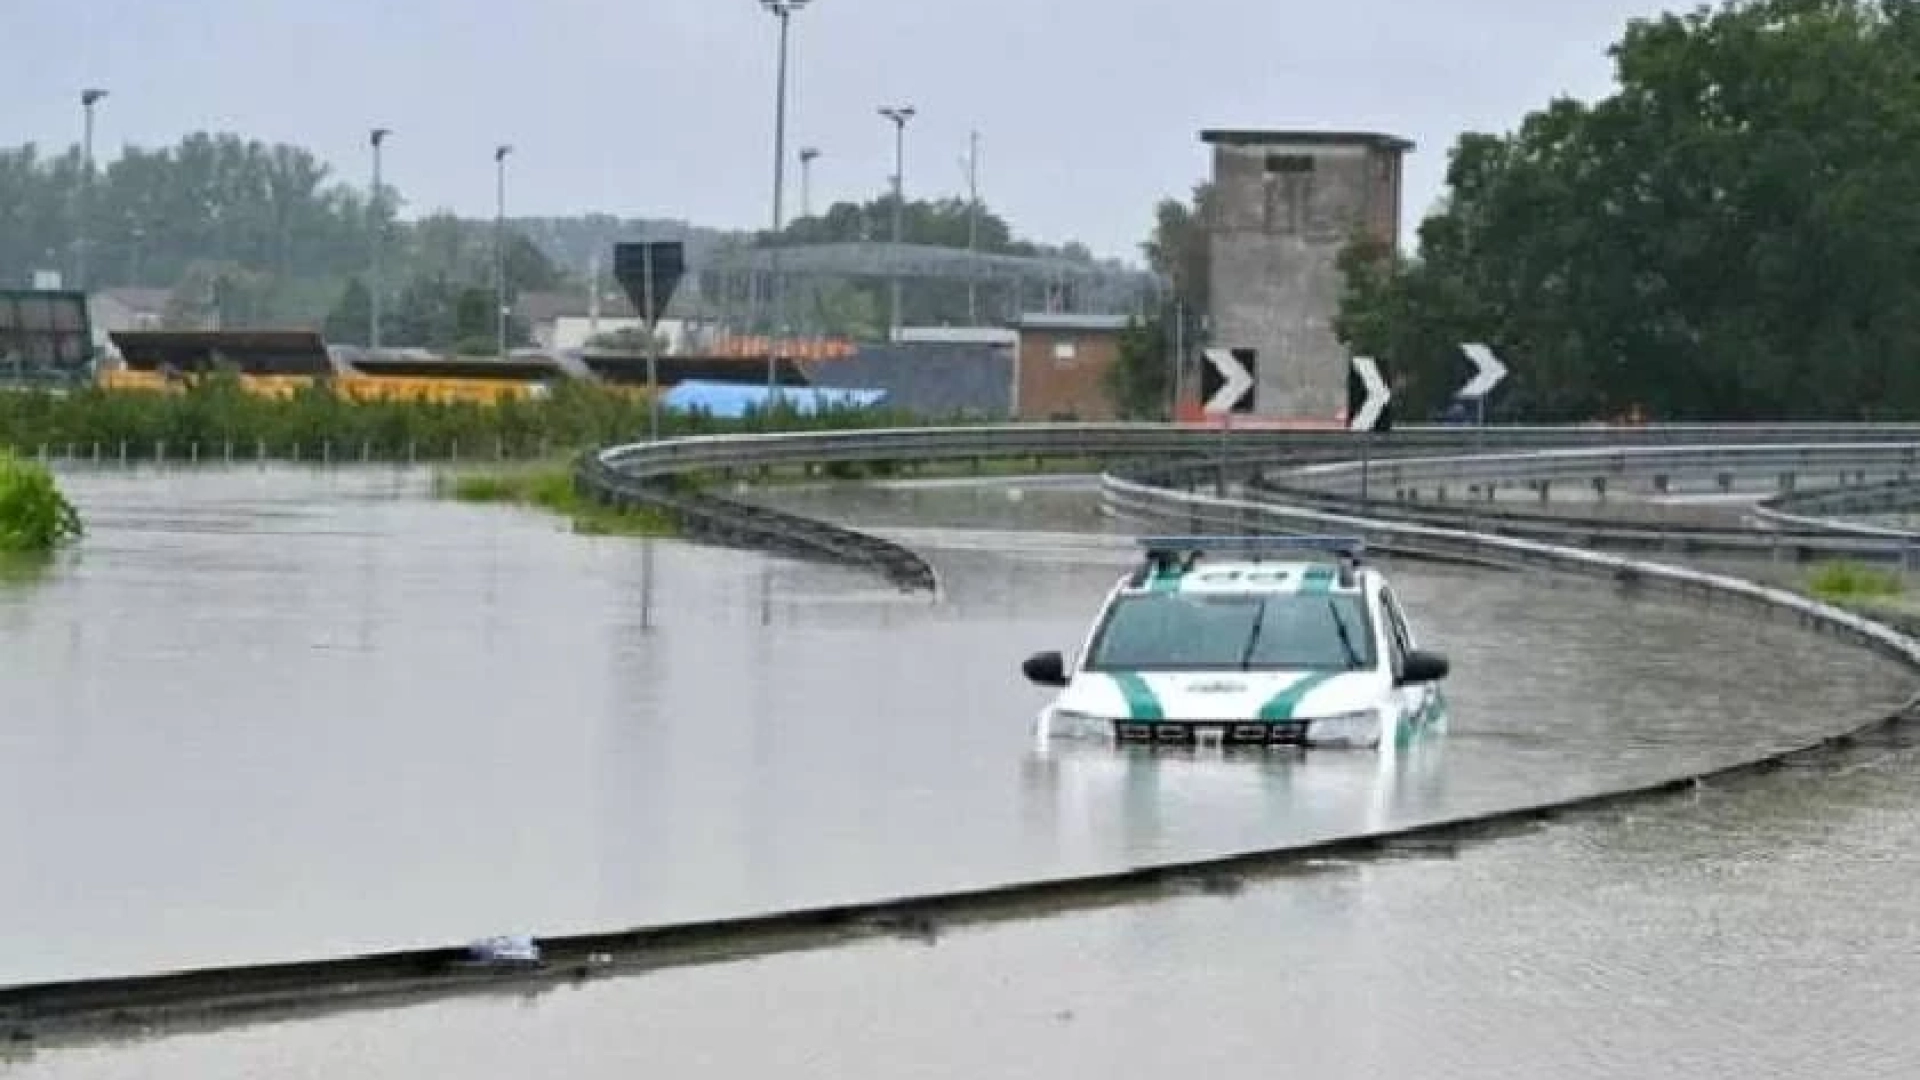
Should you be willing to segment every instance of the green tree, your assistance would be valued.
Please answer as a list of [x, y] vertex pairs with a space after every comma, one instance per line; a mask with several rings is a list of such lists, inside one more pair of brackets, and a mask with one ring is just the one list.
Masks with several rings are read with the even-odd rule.
[[1134, 318], [1120, 333], [1117, 362], [1107, 370], [1107, 391], [1117, 413], [1124, 419], [1149, 420], [1167, 420], [1171, 386], [1167, 324], [1163, 319], [1156, 318], [1143, 322]]
[[329, 313], [323, 327], [323, 336], [329, 341], [364, 346], [369, 344], [372, 303], [372, 294], [360, 277], [356, 276], [349, 279], [337, 302]]
[[1638, 406], [1666, 419], [1864, 418], [1920, 411], [1920, 307], [1920, 208], [1911, 197], [1920, 184], [1920, 6], [1888, 0], [1757, 0], [1632, 22], [1612, 52], [1619, 86], [1592, 105], [1556, 99], [1507, 135], [1465, 134], [1450, 154], [1446, 206], [1421, 224], [1418, 258], [1404, 266], [1349, 252], [1350, 276], [1337, 328], [1353, 348], [1379, 356], [1407, 380], [1409, 407], [1432, 408], [1466, 373], [1454, 342], [1487, 339], [1515, 362], [1515, 375], [1493, 409], [1541, 419], [1607, 418]]

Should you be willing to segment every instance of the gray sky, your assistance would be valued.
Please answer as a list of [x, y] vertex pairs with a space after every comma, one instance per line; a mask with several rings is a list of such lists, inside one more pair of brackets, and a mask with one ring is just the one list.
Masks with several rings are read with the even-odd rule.
[[[789, 146], [818, 145], [813, 204], [877, 193], [892, 172], [892, 128], [874, 113], [880, 103], [911, 102], [921, 114], [908, 128], [906, 179], [910, 195], [961, 191], [968, 129], [981, 130], [981, 193], [1024, 234], [1050, 243], [1079, 238], [1101, 254], [1135, 258], [1158, 196], [1183, 192], [1208, 169], [1197, 131], [1209, 127], [1304, 127], [1381, 130], [1415, 139], [1406, 198], [1410, 226], [1439, 195], [1447, 150], [1462, 129], [1504, 130], [1555, 94], [1604, 95], [1612, 77], [1605, 51], [1630, 17], [1659, 11], [1662, 0], [970, 0], [816, 0], [793, 19]], [[93, 83], [113, 91], [100, 108], [96, 152], [110, 158], [124, 142], [156, 146], [198, 127], [304, 144], [357, 184], [369, 173], [365, 130], [376, 123], [397, 129], [386, 154], [386, 175], [412, 199], [409, 212], [493, 213], [492, 145], [510, 142], [508, 213], [610, 212], [678, 217], [715, 226], [763, 226], [770, 218], [776, 21], [754, 0], [546, 0], [534, 5], [461, 0], [4, 0], [0, 63], [9, 87], [0, 144], [70, 145], [80, 132], [79, 89]], [[788, 216], [798, 212], [798, 166], [789, 167]]]

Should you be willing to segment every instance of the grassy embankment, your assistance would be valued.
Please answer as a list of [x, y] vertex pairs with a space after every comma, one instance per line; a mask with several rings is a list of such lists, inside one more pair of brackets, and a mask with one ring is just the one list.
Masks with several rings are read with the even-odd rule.
[[1898, 606], [1905, 592], [1903, 577], [1899, 572], [1844, 560], [1820, 562], [1806, 576], [1806, 590], [1820, 600], [1841, 606], [1866, 609]]
[[0, 449], [0, 559], [14, 562], [48, 555], [61, 546], [79, 538], [84, 531], [79, 514], [60, 489], [49, 471], [39, 463], [22, 460]]
[[669, 515], [647, 509], [628, 509], [605, 506], [579, 496], [574, 487], [571, 467], [565, 463], [546, 462], [515, 467], [448, 471], [435, 475], [435, 492], [462, 502], [509, 504], [538, 508], [569, 518], [575, 532], [587, 535], [620, 536], [673, 536], [676, 525]]

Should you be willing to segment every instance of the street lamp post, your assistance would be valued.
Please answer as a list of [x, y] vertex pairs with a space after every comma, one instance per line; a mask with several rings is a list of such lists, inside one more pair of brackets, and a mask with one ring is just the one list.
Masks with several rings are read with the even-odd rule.
[[382, 189], [382, 146], [391, 130], [384, 128], [373, 128], [370, 133], [369, 139], [372, 150], [372, 183], [369, 203], [372, 255], [371, 264], [369, 350], [378, 352], [382, 345], [383, 273], [384, 223], [381, 211]]
[[771, 249], [770, 253], [770, 284], [774, 326], [767, 362], [768, 405], [770, 410], [777, 390], [777, 363], [782, 332], [785, 328], [785, 301], [780, 262], [781, 231], [783, 223], [784, 170], [786, 153], [787, 67], [789, 32], [792, 14], [804, 7], [811, 0], [761, 0], [762, 7], [778, 19], [779, 25], [776, 85], [776, 101]]
[[503, 144], [496, 147], [494, 154], [496, 165], [496, 200], [495, 265], [497, 314], [497, 347], [499, 356], [504, 359], [507, 354], [507, 333], [508, 313], [505, 244], [505, 160], [513, 152], [510, 145]]
[[[915, 107], [909, 106], [881, 107], [878, 113], [895, 125], [895, 144], [894, 197], [892, 232], [892, 242], [896, 247], [902, 243], [904, 212], [904, 132], [907, 122], [916, 115]], [[896, 268], [892, 276], [891, 291], [891, 323], [893, 336], [897, 336], [901, 326], [902, 292], [897, 260], [901, 255], [895, 251]]]
[[81, 92], [81, 101], [83, 108], [83, 153], [80, 210], [77, 216], [74, 287], [84, 291], [88, 286], [87, 275], [89, 227], [92, 211], [91, 192], [94, 168], [93, 142], [96, 104], [108, 95], [107, 90], [89, 87]]

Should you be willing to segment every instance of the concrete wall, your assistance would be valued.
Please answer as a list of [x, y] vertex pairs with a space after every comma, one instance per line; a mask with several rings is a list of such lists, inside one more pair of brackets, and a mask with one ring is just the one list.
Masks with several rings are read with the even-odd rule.
[[1343, 283], [1338, 267], [1339, 252], [1357, 235], [1370, 235], [1392, 244], [1398, 235], [1401, 210], [1401, 157], [1410, 144], [1393, 137], [1363, 133], [1207, 132], [1202, 137], [1213, 145], [1214, 214], [1209, 222], [1212, 342], [1215, 347], [1248, 347], [1258, 350], [1255, 414], [1269, 417], [1333, 419], [1345, 410], [1349, 355], [1332, 331]]

